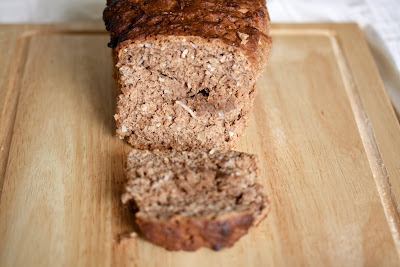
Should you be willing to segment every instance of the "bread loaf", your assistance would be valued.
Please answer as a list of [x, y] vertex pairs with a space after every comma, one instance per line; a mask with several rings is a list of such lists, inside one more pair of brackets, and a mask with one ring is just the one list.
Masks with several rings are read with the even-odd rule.
[[129, 203], [137, 210], [136, 221], [144, 237], [152, 242], [169, 250], [185, 250], [192, 251], [202, 247], [207, 247], [218, 250], [224, 247], [230, 247], [242, 236], [247, 233], [250, 226], [258, 224], [267, 214], [269, 209], [267, 198], [263, 193], [261, 185], [257, 183], [257, 156], [234, 151], [217, 151], [213, 150], [209, 152], [199, 151], [186, 152], [168, 151], [152, 151], [134, 150], [128, 155], [126, 174], [128, 179], [122, 199], [123, 203]]
[[116, 115], [117, 134], [138, 149], [174, 149], [178, 150], [219, 148], [224, 149], [234, 148], [249, 122], [252, 112], [254, 99], [257, 91], [255, 85], [257, 78], [267, 64], [271, 43], [269, 32], [269, 17], [264, 0], [216, 0], [210, 1], [192, 0], [109, 0], [103, 16], [107, 29], [112, 37], [109, 46], [113, 48], [117, 97]]

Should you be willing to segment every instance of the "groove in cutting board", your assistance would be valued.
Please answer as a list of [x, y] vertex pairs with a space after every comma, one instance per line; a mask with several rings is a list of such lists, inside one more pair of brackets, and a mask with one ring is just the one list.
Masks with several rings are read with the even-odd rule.
[[68, 35], [103, 35], [107, 33], [103, 30], [97, 30], [88, 31], [51, 29], [43, 30], [28, 30], [21, 33], [18, 38], [15, 51], [13, 56], [14, 60], [9, 70], [8, 81], [8, 88], [4, 106], [1, 114], [0, 121], [0, 146], [1, 151], [0, 158], [1, 165], [0, 166], [0, 198], [1, 200], [2, 191], [6, 172], [10, 146], [12, 139], [14, 125], [18, 107], [18, 101], [21, 90], [24, 73], [24, 70], [28, 54], [28, 50], [31, 37], [39, 35], [61, 34]]
[[400, 258], [400, 210], [390, 182], [389, 176], [381, 155], [376, 139], [375, 134], [362, 101], [355, 81], [353, 75], [341, 48], [335, 32], [331, 30], [323, 29], [276, 29], [271, 31], [271, 35], [325, 35], [330, 39], [341, 73], [344, 84], [359, 131], [376, 185], [389, 226]]
[[0, 121], [0, 148], [3, 153], [0, 154], [0, 201], [1, 199], [3, 186], [5, 179], [5, 175], [7, 168], [8, 159], [11, 141], [12, 141], [14, 125], [17, 112], [18, 109], [19, 97], [21, 89], [25, 66], [28, 54], [28, 50], [30, 38], [26, 38], [21, 36], [17, 39], [17, 43], [13, 58], [15, 59], [9, 71], [8, 78], [9, 76], [8, 86], [8, 90], [6, 94], [4, 107], [1, 114]]
[[400, 258], [400, 210], [390, 182], [389, 176], [381, 155], [376, 139], [375, 134], [360, 96], [354, 77], [341, 48], [335, 32], [331, 30], [321, 29], [278, 29], [270, 31], [272, 35], [325, 35], [330, 39], [344, 83], [344, 84], [359, 131], [376, 185], [389, 226]]
[[336, 36], [332, 36], [331, 39], [332, 44], [346, 89], [351, 106], [360, 134], [368, 159], [382, 204], [400, 258], [400, 210], [392, 187], [389, 180], [389, 176], [387, 170], [383, 161], [382, 156], [377, 143], [375, 134], [360, 96], [354, 77], [341, 48], [338, 40]]

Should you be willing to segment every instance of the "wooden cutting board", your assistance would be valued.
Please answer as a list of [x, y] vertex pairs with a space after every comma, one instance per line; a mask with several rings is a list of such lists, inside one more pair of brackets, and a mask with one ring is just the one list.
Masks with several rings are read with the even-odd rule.
[[355, 24], [274, 25], [272, 32], [274, 43], [269, 67], [258, 82], [259, 94], [256, 103], [254, 119], [238, 149], [260, 155], [261, 180], [272, 203], [272, 211], [266, 220], [231, 248], [216, 252], [205, 248], [195, 252], [169, 252], [138, 237], [119, 243], [118, 234], [133, 231], [133, 216], [120, 204], [124, 161], [130, 146], [115, 136], [113, 115], [114, 105], [111, 52], [106, 45], [109, 39], [101, 23], [89, 24], [0, 26], [0, 126], [0, 242], [0, 266], [230, 266], [399, 266], [400, 238], [400, 224], [398, 204], [400, 197], [400, 128], [362, 33]]

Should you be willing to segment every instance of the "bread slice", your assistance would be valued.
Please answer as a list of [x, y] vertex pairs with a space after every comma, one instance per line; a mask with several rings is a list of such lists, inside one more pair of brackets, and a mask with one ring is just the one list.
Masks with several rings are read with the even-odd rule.
[[192, 1], [144, 1], [116, 0], [110, 2], [104, 13], [104, 19], [111, 36], [110, 46], [113, 48], [117, 94], [117, 104], [115, 117], [117, 126], [117, 134], [138, 149], [165, 149], [186, 150], [195, 148], [200, 149], [230, 149], [236, 146], [250, 120], [257, 91], [255, 86], [257, 78], [267, 64], [271, 43], [269, 32], [269, 16], [263, 0], [248, 1], [243, 0]]
[[208, 152], [198, 151], [186, 152], [168, 151], [170, 152], [133, 150], [128, 157], [126, 173], [128, 179], [122, 199], [122, 203], [129, 203], [137, 209], [136, 221], [144, 237], [150, 241], [169, 250], [181, 250], [194, 251], [201, 247], [206, 247], [218, 250], [224, 247], [230, 247], [242, 236], [247, 233], [250, 226], [258, 224], [267, 214], [269, 210], [269, 204], [261, 185], [257, 183], [257, 156], [235, 151], [218, 151], [212, 150]]

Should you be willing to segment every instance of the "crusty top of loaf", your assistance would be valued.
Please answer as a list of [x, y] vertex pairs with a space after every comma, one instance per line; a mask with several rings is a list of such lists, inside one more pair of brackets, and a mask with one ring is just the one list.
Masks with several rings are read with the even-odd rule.
[[260, 43], [260, 39], [262, 35], [268, 38], [269, 27], [270, 21], [265, 0], [107, 0], [107, 6], [104, 11], [103, 16], [107, 29], [111, 35], [110, 47], [117, 48], [119, 44], [127, 40], [137, 40], [158, 35], [184, 35], [201, 36], [205, 38], [218, 38], [230, 45], [242, 48], [246, 51], [256, 51]]

